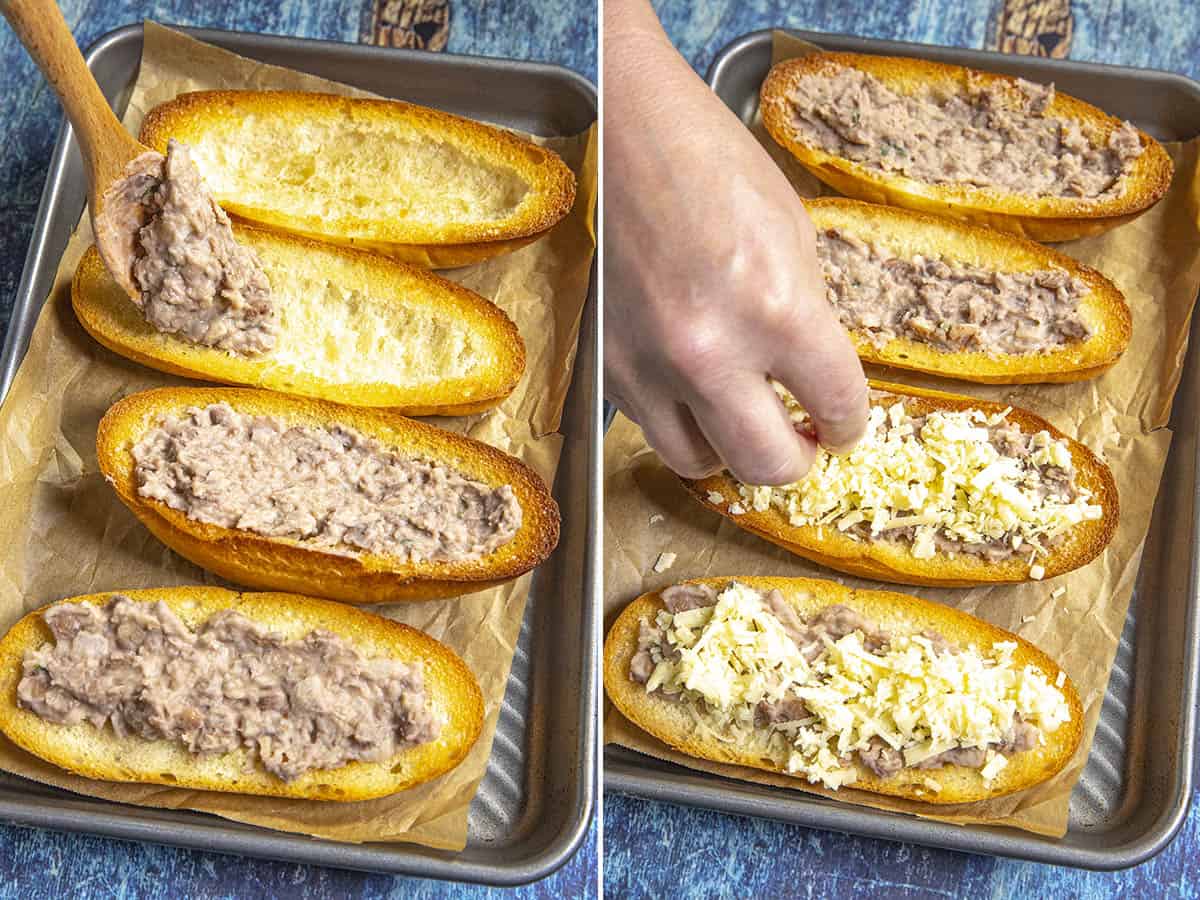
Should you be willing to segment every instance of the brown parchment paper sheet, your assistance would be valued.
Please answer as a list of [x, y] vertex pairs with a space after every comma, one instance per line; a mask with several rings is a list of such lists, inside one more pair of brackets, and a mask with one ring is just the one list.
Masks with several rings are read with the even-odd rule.
[[[53, 290], [35, 327], [28, 351], [0, 415], [0, 627], [5, 630], [27, 611], [62, 597], [99, 591], [220, 582], [165, 548], [124, 508], [96, 470], [95, 434], [98, 420], [113, 402], [131, 392], [185, 381], [134, 364], [100, 347], [78, 325], [70, 308], [69, 283], [77, 261], [92, 239], [85, 215], [62, 258]], [[344, 841], [406, 841], [459, 850], [466, 842], [468, 807], [485, 772], [530, 583], [528, 575], [504, 586], [453, 600], [372, 609], [426, 631], [459, 652], [479, 680], [485, 701], [484, 733], [460, 767], [432, 782], [387, 798], [347, 804], [252, 797], [160, 787], [110, 784], [77, 777], [44, 763], [0, 736], [0, 769], [91, 796], [157, 807], [194, 809], [261, 826]], [[540, 140], [560, 153], [578, 176], [578, 199], [572, 212], [550, 235], [514, 253], [446, 274], [498, 303], [517, 323], [528, 350], [527, 372], [514, 394], [490, 414], [438, 421], [520, 457], [552, 484], [563, 440], [557, 429], [571, 375], [595, 242], [596, 156], [594, 129], [571, 138]], [[147, 110], [184, 91], [215, 88], [300, 89], [359, 95], [365, 93], [331, 81], [242, 58], [147, 22], [142, 63], [124, 122], [135, 135]]]
[[[846, 788], [835, 794], [799, 779], [689, 758], [647, 735], [606, 704], [605, 740], [696, 769], [759, 783], [810, 791], [846, 801], [950, 822], [1000, 824], [1060, 837], [1067, 828], [1069, 796], [1086, 763], [1133, 588], [1171, 435], [1166, 426], [1187, 347], [1188, 326], [1200, 283], [1200, 180], [1196, 166], [1200, 140], [1166, 145], [1177, 167], [1170, 193], [1147, 214], [1104, 235], [1060, 245], [1063, 251], [1097, 268], [1113, 279], [1129, 300], [1134, 320], [1132, 344], [1119, 363], [1098, 379], [1071, 385], [985, 386], [879, 369], [867, 372], [872, 377], [966, 394], [1029, 408], [1097, 451], [1114, 471], [1120, 494], [1121, 518], [1114, 541], [1096, 561], [1080, 570], [1044, 583], [970, 589], [894, 588], [955, 606], [1025, 637], [1055, 658], [1074, 681], [1085, 706], [1085, 732], [1079, 750], [1059, 777], [1020, 794], [979, 803], [940, 807], [876, 796]], [[763, 575], [823, 577], [860, 587], [879, 587], [878, 583], [842, 575], [806, 561], [741, 530], [717, 514], [701, 509], [649, 448], [637, 426], [619, 415], [605, 439], [605, 624], [634, 597], [692, 577]], [[757, 116], [751, 128], [804, 198], [830, 192], [770, 139]], [[813, 53], [817, 48], [777, 31], [772, 61]], [[659, 553], [678, 553], [674, 566], [662, 575], [652, 572]], [[1060, 587], [1067, 591], [1056, 599], [1050, 595]]]

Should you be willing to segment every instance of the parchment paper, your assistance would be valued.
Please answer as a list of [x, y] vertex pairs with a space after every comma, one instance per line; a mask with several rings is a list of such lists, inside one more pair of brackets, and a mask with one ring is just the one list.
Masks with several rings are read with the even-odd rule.
[[[846, 788], [834, 793], [794, 778], [693, 759], [665, 747], [606, 706], [605, 740], [690, 767], [745, 780], [814, 792], [851, 802], [963, 824], [987, 821], [1059, 837], [1067, 830], [1069, 796], [1086, 763], [1133, 588], [1171, 436], [1166, 426], [1187, 346], [1188, 326], [1200, 283], [1200, 179], [1197, 172], [1198, 141], [1166, 145], [1177, 167], [1171, 191], [1145, 215], [1104, 235], [1059, 245], [1064, 252], [1103, 271], [1125, 293], [1133, 313], [1133, 341], [1119, 363], [1101, 378], [1072, 385], [983, 386], [871, 367], [868, 376], [976, 396], [1029, 408], [1088, 445], [1111, 466], [1119, 487], [1121, 514], [1115, 539], [1096, 561], [1078, 571], [1043, 583], [970, 589], [894, 588], [963, 609], [1028, 639], [1056, 659], [1077, 686], [1085, 707], [1085, 733], [1079, 750], [1061, 774], [1045, 784], [1006, 798], [949, 807], [887, 799]], [[879, 587], [878, 583], [843, 575], [808, 562], [743, 531], [721, 517], [698, 506], [648, 447], [636, 425], [619, 416], [607, 435], [605, 447], [605, 567], [606, 623], [636, 595], [697, 576], [786, 575], [830, 578], [852, 586]], [[757, 116], [751, 128], [804, 198], [830, 193], [769, 138]], [[817, 48], [782, 33], [775, 33], [773, 61], [813, 53]], [[674, 566], [662, 575], [652, 572], [659, 553], [666, 551], [679, 554]]]
[[[103, 349], [80, 328], [69, 306], [69, 280], [92, 237], [85, 215], [62, 258], [53, 291], [35, 327], [28, 352], [0, 414], [0, 602], [0, 628], [6, 629], [27, 611], [59, 598], [90, 592], [199, 583], [222, 583], [163, 547], [118, 501], [96, 470], [95, 435], [98, 420], [113, 402], [131, 392], [185, 381], [144, 368]], [[0, 737], [0, 769], [92, 796], [158, 807], [195, 809], [262, 826], [345, 841], [406, 841], [459, 850], [466, 842], [468, 807], [484, 774], [528, 592], [530, 575], [507, 585], [459, 599], [372, 609], [424, 630], [459, 652], [479, 680], [485, 701], [484, 731], [466, 760], [452, 772], [425, 785], [382, 799], [349, 804], [261, 798], [149, 786], [116, 785], [75, 777], [37, 759]], [[490, 414], [439, 421], [520, 457], [552, 484], [563, 440], [556, 432], [570, 379], [593, 251], [596, 159], [594, 129], [569, 139], [538, 140], [557, 150], [578, 175], [578, 198], [572, 212], [550, 235], [514, 253], [447, 274], [501, 305], [517, 324], [528, 348], [527, 372], [514, 394]], [[142, 64], [124, 122], [135, 135], [146, 111], [184, 91], [212, 88], [303, 89], [349, 94], [365, 93], [306, 74], [259, 64], [147, 22]]]

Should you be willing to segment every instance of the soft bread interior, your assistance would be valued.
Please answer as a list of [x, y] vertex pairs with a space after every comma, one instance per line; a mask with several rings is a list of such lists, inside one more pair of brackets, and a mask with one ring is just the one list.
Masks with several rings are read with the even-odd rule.
[[435, 383], [449, 379], [487, 378], [488, 371], [500, 365], [503, 348], [469, 317], [469, 303], [442, 302], [429, 291], [431, 285], [413, 271], [400, 270], [387, 282], [341, 255], [294, 254], [282, 243], [267, 240], [255, 244], [273, 287], [279, 293], [280, 345], [272, 354], [272, 364], [334, 383], [388, 382], [408, 386]]
[[530, 189], [528, 184], [510, 164], [465, 151], [453, 141], [416, 126], [398, 129], [388, 121], [296, 119], [280, 116], [250, 116], [240, 119], [229, 118], [212, 121], [193, 149], [194, 159], [220, 203], [231, 199], [237, 206], [258, 207], [282, 206], [298, 215], [314, 219], [372, 220], [391, 219], [419, 228], [437, 229], [463, 219], [490, 222], [502, 221], [514, 214]]
[[[504, 130], [435, 110], [400, 102], [299, 92], [209, 91], [184, 94], [150, 111], [142, 125], [141, 140], [149, 146], [162, 149], [172, 137], [185, 143], [219, 203], [232, 215], [288, 232], [315, 235], [342, 244], [364, 245], [404, 257], [415, 248], [459, 247], [448, 259], [466, 261], [516, 249], [522, 241], [544, 233], [570, 210], [575, 194], [575, 176], [555, 153]], [[426, 258], [425, 265], [451, 265], [436, 251]]]
[[259, 357], [242, 357], [188, 342], [153, 329], [107, 272], [93, 248], [80, 263], [73, 288], [75, 306], [84, 325], [104, 344], [143, 362], [185, 375], [337, 400], [344, 403], [455, 412], [457, 404], [499, 400], [514, 387], [524, 366], [524, 347], [513, 323], [492, 303], [458, 285], [424, 271], [373, 254], [324, 245], [305, 239], [238, 225], [234, 234], [258, 254], [270, 281], [280, 329], [275, 349]]

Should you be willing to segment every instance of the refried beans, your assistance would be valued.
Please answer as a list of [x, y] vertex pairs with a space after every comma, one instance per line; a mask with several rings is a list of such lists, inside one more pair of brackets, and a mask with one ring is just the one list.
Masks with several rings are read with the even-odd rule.
[[[803, 619], [778, 590], [771, 590], [761, 597], [764, 608], [778, 619], [784, 630], [810, 664], [827, 651], [828, 642], [834, 642], [858, 630], [863, 636], [863, 645], [869, 653], [881, 654], [887, 651], [890, 634], [856, 610], [843, 604], [830, 605]], [[948, 764], [978, 769], [984, 766], [988, 749], [1007, 755], [1027, 751], [1037, 746], [1040, 730], [1016, 713], [1002, 740], [983, 747], [955, 747], [926, 759], [910, 768], [935, 769]], [[670, 644], [663, 628], [644, 618], [639, 624], [638, 647], [630, 662], [630, 679], [642, 685], [648, 681], [658, 661], [678, 653]], [[798, 696], [786, 694], [778, 700], [759, 702], [755, 710], [755, 727], [767, 729], [809, 718], [812, 714]], [[892, 777], [906, 768], [903, 753], [874, 737], [867, 747], [854, 751], [854, 758], [878, 777]], [[660, 592], [664, 605], [670, 614], [716, 605], [718, 592], [710, 585], [683, 584], [670, 587]], [[929, 640], [935, 654], [958, 653], [959, 648], [935, 631], [923, 631], [922, 636]], [[653, 696], [679, 701], [680, 697], [667, 694], [658, 687]]]
[[221, 754], [245, 747], [268, 772], [288, 783], [312, 770], [337, 768], [353, 761], [375, 762], [388, 759], [404, 748], [436, 739], [442, 726], [427, 704], [421, 665], [383, 658], [365, 658], [341, 636], [317, 629], [298, 640], [287, 640], [233, 610], [218, 611], [192, 632], [164, 602], [142, 603], [117, 594], [104, 606], [66, 601], [47, 608], [42, 617], [55, 639], [26, 652], [17, 692], [19, 705], [45, 720], [68, 726], [87, 722], [99, 729], [109, 723], [117, 736], [177, 742], [193, 754]]
[[796, 134], [801, 142], [872, 169], [935, 184], [960, 184], [1037, 197], [1099, 198], [1120, 192], [1122, 180], [1143, 150], [1137, 130], [1126, 121], [1113, 131], [1101, 147], [1075, 121], [1046, 114], [1055, 88], [1018, 80], [1016, 92], [1006, 82], [970, 80], [966, 93], [941, 94], [929, 88], [912, 96], [896, 92], [875, 77], [856, 68], [839, 68], [835, 74], [806, 75], [798, 80], [791, 96]]
[[817, 249], [827, 287], [827, 296], [847, 330], [863, 334], [879, 348], [898, 336], [948, 351], [969, 351], [1016, 355], [1046, 353], [1068, 344], [1087, 340], [1091, 331], [1080, 315], [1079, 302], [1090, 289], [1062, 268], [1006, 273], [939, 258], [915, 256], [904, 260], [878, 246], [834, 227], [818, 232]]
[[138, 297], [136, 302], [148, 322], [159, 331], [178, 335], [188, 341], [245, 356], [259, 355], [274, 348], [278, 327], [269, 281], [255, 252], [235, 241], [228, 217], [210, 195], [185, 145], [171, 139], [166, 157], [152, 151], [132, 160], [121, 179], [106, 192], [96, 230], [121, 248], [120, 266], [130, 272]]
[[163, 502], [193, 520], [299, 542], [342, 554], [370, 553], [410, 561], [459, 561], [485, 556], [512, 540], [521, 526], [522, 509], [510, 485], [491, 487], [431, 461], [403, 456], [377, 440], [335, 423], [328, 426], [290, 425], [275, 417], [244, 414], [221, 402], [164, 419], [142, 437], [133, 448], [138, 495]]

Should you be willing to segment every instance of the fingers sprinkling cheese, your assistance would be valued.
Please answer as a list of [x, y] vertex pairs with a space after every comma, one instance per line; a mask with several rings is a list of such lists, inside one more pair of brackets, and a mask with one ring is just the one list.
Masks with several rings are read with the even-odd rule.
[[[805, 478], [785, 486], [738, 485], [742, 500], [756, 511], [779, 510], [793, 526], [831, 526], [856, 540], [907, 541], [914, 559], [930, 559], [940, 553], [974, 552], [996, 560], [1028, 551], [1032, 579], [1044, 578], [1045, 568], [1036, 562], [1061, 535], [1078, 523], [1103, 518], [1104, 511], [1087, 489], [1077, 484], [1069, 444], [1045, 431], [1027, 435], [1007, 419], [1011, 409], [989, 415], [980, 410], [936, 410], [917, 416], [910, 415], [901, 397], [871, 407], [867, 434], [852, 452], [838, 456], [821, 449]], [[795, 421], [803, 424], [808, 416], [785, 388], [775, 385]]]

